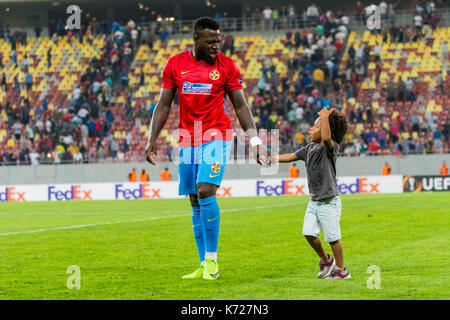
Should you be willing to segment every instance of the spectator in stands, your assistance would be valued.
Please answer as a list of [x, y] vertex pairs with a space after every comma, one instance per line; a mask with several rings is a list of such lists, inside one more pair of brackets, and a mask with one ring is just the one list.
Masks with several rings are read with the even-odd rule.
[[27, 92], [32, 90], [33, 78], [33, 76], [31, 72], [29, 71], [26, 75], [26, 79], [25, 77], [26, 83], [26, 88]]
[[169, 37], [169, 33], [167, 29], [165, 28], [163, 28], [160, 33], [160, 39], [163, 45], [167, 45], [168, 37]]
[[78, 151], [77, 149], [73, 155], [73, 162], [76, 163], [82, 163], [83, 159], [83, 156], [79, 148]]
[[115, 160], [117, 156], [119, 149], [119, 144], [117, 140], [113, 138], [110, 144], [110, 148], [111, 154], [112, 159]]
[[263, 13], [264, 19], [264, 26], [266, 30], [267, 30], [271, 29], [272, 19], [272, 11], [269, 6], [266, 6], [262, 13]]
[[318, 9], [314, 3], [313, 3], [307, 8], [306, 12], [307, 22], [307, 26], [316, 26], [318, 21], [319, 14], [319, 10]]
[[128, 87], [129, 79], [127, 74], [125, 73], [124, 72], [120, 78], [120, 83], [123, 88], [123, 90], [126, 90]]
[[377, 155], [379, 151], [379, 146], [380, 146], [377, 140], [376, 141], [376, 137], [373, 137], [371, 141], [369, 142], [368, 147], [369, 155]]
[[364, 21], [363, 10], [364, 12], [364, 7], [361, 3], [360, 1], [357, 1], [355, 9], [356, 16], [356, 20], [357, 20], [359, 25], [362, 25]]
[[422, 15], [418, 12], [420, 11], [416, 11], [416, 12], [413, 19], [414, 19], [415, 30], [418, 35], [420, 35], [422, 34], [422, 30], [423, 20]]
[[433, 152], [433, 138], [431, 137], [429, 137], [425, 143], [425, 153], [428, 154], [432, 154]]
[[14, 85], [16, 92], [20, 93], [21, 89], [21, 87], [19, 81], [18, 74], [16, 73], [14, 77]]
[[118, 153], [117, 154], [117, 162], [122, 163], [124, 162], [125, 156], [125, 155], [122, 149], [119, 149]]
[[295, 28], [296, 26], [295, 20], [296, 18], [296, 14], [294, 5], [290, 4], [288, 8], [288, 18], [289, 28]]
[[29, 153], [29, 157], [31, 165], [38, 165], [39, 163], [39, 155], [36, 151], [35, 149], [31, 149], [33, 150]]
[[7, 86], [6, 77], [5, 73], [2, 73], [2, 77], [1, 82], [2, 88], [4, 92], [7, 92]]
[[66, 163], [70, 163], [73, 162], [73, 157], [70, 151], [67, 149], [62, 156], [62, 161]]
[[22, 61], [22, 65], [23, 69], [27, 70], [29, 68], [30, 62], [30, 61], [27, 54], [26, 53]]
[[274, 8], [272, 12], [273, 28], [274, 30], [278, 30], [279, 22], [279, 12], [277, 8]]
[[39, 38], [41, 33], [42, 29], [38, 24], [34, 29], [36, 37]]
[[51, 50], [52, 50], [51, 46], [50, 46], [47, 52], [47, 64], [48, 68], [50, 68], [52, 64], [51, 60], [52, 58], [52, 54]]
[[105, 148], [101, 145], [100, 145], [97, 150], [97, 158], [99, 163], [104, 163], [107, 156], [107, 154], [104, 149]]
[[439, 123], [439, 125], [437, 125], [435, 130], [433, 132], [435, 153], [442, 153], [443, 149], [442, 136], [442, 127]]

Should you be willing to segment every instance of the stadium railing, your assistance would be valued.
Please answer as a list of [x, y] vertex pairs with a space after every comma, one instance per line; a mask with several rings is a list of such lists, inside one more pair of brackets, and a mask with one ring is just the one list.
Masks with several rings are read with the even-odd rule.
[[[293, 17], [284, 16], [279, 18], [276, 22], [272, 19], [266, 20], [262, 17], [238, 18], [223, 18], [219, 20], [223, 32], [250, 32], [273, 31], [311, 27], [316, 27], [318, 18], [307, 17], [304, 13]], [[171, 26], [171, 36], [184, 36], [191, 33], [192, 25], [195, 20], [176, 20], [172, 21], [166, 20], [160, 21], [146, 22], [141, 25], [156, 29], [157, 31], [163, 25]], [[393, 25], [414, 27], [414, 18], [415, 12], [412, 10], [399, 10], [391, 14], [381, 17], [381, 24], [389, 28]], [[349, 22], [348, 26], [352, 29], [367, 28], [364, 15], [357, 15], [356, 13], [347, 15]], [[435, 13], [438, 17], [440, 26], [450, 26], [450, 8], [447, 7], [436, 10]]]

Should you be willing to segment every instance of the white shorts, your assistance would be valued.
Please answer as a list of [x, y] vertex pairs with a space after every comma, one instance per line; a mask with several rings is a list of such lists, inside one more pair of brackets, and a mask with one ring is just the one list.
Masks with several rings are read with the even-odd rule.
[[341, 201], [339, 196], [329, 198], [319, 201], [310, 200], [305, 214], [303, 226], [303, 236], [310, 236], [319, 237], [321, 231], [324, 230], [324, 240], [327, 242], [333, 242], [341, 239], [340, 228], [339, 221], [340, 223], [341, 209]]

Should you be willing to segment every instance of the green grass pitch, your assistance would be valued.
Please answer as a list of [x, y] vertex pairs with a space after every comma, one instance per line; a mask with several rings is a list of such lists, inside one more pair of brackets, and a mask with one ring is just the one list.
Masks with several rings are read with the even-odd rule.
[[[418, 194], [373, 195], [342, 195], [341, 231], [346, 264], [353, 278], [345, 281], [329, 281], [317, 279], [318, 259], [301, 234], [304, 214], [309, 198], [292, 196], [278, 197], [218, 199], [221, 210], [221, 226], [218, 258], [220, 277], [217, 281], [182, 280], [181, 276], [198, 268], [197, 253], [191, 227], [191, 211], [188, 199], [169, 200], [8, 203], [0, 203], [0, 299], [278, 299], [450, 299], [450, 278], [447, 273], [450, 237], [450, 198], [448, 193], [422, 193]], [[67, 268], [72, 265], [79, 266], [81, 274], [80, 289], [67, 289]], [[366, 284], [371, 274], [366, 271], [371, 264], [380, 267], [381, 289], [369, 289]], [[329, 245], [325, 244], [326, 251], [330, 251]]]

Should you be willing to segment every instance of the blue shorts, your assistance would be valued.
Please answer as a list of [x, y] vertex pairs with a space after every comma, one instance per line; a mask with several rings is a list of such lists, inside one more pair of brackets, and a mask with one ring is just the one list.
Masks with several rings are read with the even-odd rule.
[[179, 181], [179, 195], [197, 194], [197, 183], [207, 183], [219, 186], [224, 176], [226, 164], [229, 158], [232, 145], [232, 141], [214, 140], [197, 146], [179, 148], [179, 163], [178, 167]]

